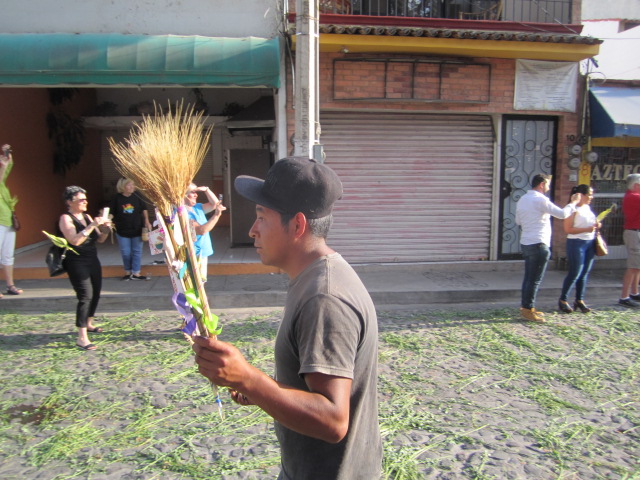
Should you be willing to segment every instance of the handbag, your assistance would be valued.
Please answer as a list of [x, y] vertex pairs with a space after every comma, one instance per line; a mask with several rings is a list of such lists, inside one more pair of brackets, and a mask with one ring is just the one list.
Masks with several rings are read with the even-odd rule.
[[66, 272], [63, 262], [66, 256], [67, 250], [66, 248], [62, 248], [55, 245], [52, 245], [49, 249], [46, 255], [45, 261], [48, 267], [49, 271], [49, 275], [52, 277], [60, 275]]
[[20, 222], [15, 212], [12, 212], [12, 226], [13, 230], [17, 232], [18, 231], [20, 230], [21, 226]]
[[595, 237], [595, 255], [598, 256], [604, 256], [608, 254], [608, 247], [605, 240], [604, 239], [600, 233], [600, 231], [597, 231]]

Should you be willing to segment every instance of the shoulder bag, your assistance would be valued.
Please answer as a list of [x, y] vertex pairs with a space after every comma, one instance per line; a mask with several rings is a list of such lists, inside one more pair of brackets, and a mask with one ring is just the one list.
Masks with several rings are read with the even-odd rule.
[[45, 261], [48, 267], [50, 276], [52, 277], [60, 275], [66, 272], [63, 262], [66, 256], [67, 249], [52, 245], [49, 249], [46, 255]]
[[606, 243], [599, 230], [597, 230], [596, 233], [594, 243], [595, 241], [595, 255], [598, 256], [604, 256], [608, 254], [608, 247]]

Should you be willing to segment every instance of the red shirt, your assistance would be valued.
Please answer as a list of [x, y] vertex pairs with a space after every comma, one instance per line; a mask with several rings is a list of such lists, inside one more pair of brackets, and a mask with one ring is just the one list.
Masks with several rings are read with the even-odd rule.
[[640, 194], [630, 190], [627, 190], [623, 199], [622, 208], [624, 216], [624, 229], [640, 229]]

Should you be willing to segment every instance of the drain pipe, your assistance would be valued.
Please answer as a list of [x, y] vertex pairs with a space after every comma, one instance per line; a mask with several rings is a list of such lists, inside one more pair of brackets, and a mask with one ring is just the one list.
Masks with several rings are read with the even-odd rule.
[[295, 63], [296, 79], [294, 97], [295, 120], [294, 155], [315, 158], [318, 142], [319, 133], [318, 94], [318, 63], [319, 27], [318, 23], [319, 9], [317, 0], [296, 0], [296, 56]]

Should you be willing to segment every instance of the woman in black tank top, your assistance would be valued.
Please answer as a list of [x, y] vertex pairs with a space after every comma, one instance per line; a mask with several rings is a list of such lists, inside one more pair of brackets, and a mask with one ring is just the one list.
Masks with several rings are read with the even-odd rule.
[[86, 213], [88, 204], [85, 190], [77, 186], [70, 186], [65, 189], [63, 196], [68, 212], [60, 216], [59, 230], [73, 248], [78, 254], [68, 252], [64, 262], [70, 281], [76, 293], [78, 301], [76, 313], [76, 325], [78, 329], [77, 346], [84, 350], [95, 350], [96, 346], [91, 343], [88, 337], [88, 332], [98, 333], [103, 330], [92, 324], [100, 297], [102, 278], [101, 264], [98, 258], [96, 242], [103, 243], [108, 235], [109, 220], [99, 217], [92, 218]]

